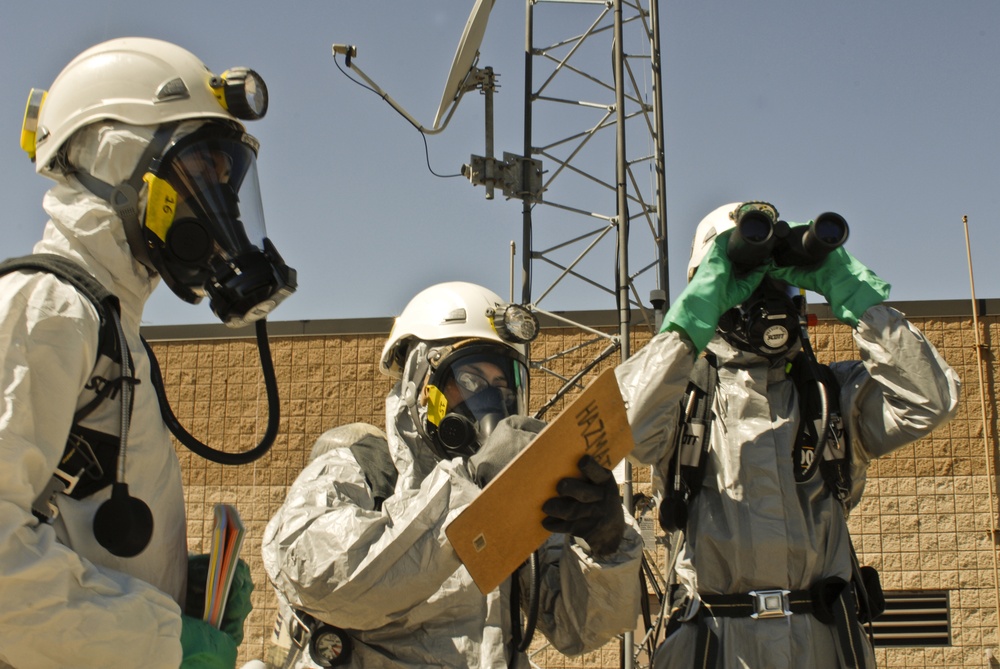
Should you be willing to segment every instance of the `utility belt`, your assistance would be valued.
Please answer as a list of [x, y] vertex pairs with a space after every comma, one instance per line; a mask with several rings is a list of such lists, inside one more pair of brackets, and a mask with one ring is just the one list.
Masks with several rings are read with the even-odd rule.
[[791, 615], [812, 613], [825, 607], [814, 601], [812, 592], [808, 590], [788, 591], [790, 590], [756, 590], [745, 594], [727, 595], [700, 595], [699, 614], [710, 617], [727, 617], [760, 619], [786, 617]]
[[835, 627], [845, 660], [846, 669], [867, 669], [864, 636], [858, 616], [857, 599], [852, 585], [840, 578], [827, 578], [807, 590], [756, 590], [743, 594], [704, 594], [675, 610], [667, 629], [667, 636], [682, 623], [698, 625], [698, 634], [694, 667], [718, 667], [721, 644], [720, 637], [706, 624], [709, 618], [749, 618], [765, 624], [767, 620], [800, 615], [811, 615], [821, 622]]

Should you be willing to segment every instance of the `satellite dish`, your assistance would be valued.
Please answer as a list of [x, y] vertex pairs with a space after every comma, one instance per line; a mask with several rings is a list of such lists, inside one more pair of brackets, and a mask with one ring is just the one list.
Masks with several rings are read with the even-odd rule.
[[457, 48], [449, 75], [446, 82], [439, 108], [433, 122], [433, 127], [437, 128], [439, 123], [446, 115], [450, 106], [455, 102], [460, 95], [462, 85], [466, 80], [478, 57], [481, 44], [484, 37], [489, 16], [494, 4], [495, 0], [476, 0]]

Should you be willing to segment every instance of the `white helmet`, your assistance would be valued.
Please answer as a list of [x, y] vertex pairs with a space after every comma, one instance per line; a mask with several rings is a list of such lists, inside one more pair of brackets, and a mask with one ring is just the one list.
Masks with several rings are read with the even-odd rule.
[[526, 357], [526, 344], [537, 334], [538, 322], [534, 315], [525, 308], [507, 303], [495, 293], [481, 286], [465, 282], [446, 282], [429, 287], [413, 297], [395, 321], [382, 353], [380, 368], [383, 373], [394, 378], [400, 378], [408, 344], [415, 340], [431, 342], [465, 339], [479, 339], [492, 341], [506, 346]]
[[693, 239], [687, 273], [687, 280], [690, 282], [697, 268], [719, 234], [727, 230], [735, 228], [735, 220], [730, 216], [741, 206], [742, 202], [735, 202], [718, 207], [702, 219], [698, 225]]
[[441, 458], [473, 455], [503, 417], [526, 414], [527, 406], [528, 363], [526, 346], [538, 333], [538, 320], [525, 307], [506, 303], [495, 293], [478, 285], [462, 282], [448, 282], [429, 287], [415, 296], [397, 319], [384, 347], [380, 365], [382, 372], [412, 386], [405, 400], [411, 419], [432, 450]]
[[80, 128], [101, 120], [112, 120], [140, 126], [156, 126], [167, 122], [191, 119], [217, 119], [236, 122], [238, 118], [255, 119], [263, 116], [267, 106], [266, 88], [258, 74], [245, 68], [235, 68], [217, 76], [189, 51], [171, 43], [149, 38], [130, 37], [110, 40], [89, 48], [71, 61], [56, 78], [47, 92], [33, 89], [29, 99], [22, 135], [22, 148], [36, 161], [36, 172], [53, 175], [53, 162], [62, 146]]

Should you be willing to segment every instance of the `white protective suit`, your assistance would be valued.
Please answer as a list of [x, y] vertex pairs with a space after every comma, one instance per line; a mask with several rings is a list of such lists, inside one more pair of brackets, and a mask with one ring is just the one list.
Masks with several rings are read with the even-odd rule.
[[[710, 434], [710, 451], [702, 487], [691, 503], [685, 543], [677, 564], [677, 577], [695, 612], [699, 594], [738, 594], [771, 589], [804, 590], [828, 577], [851, 578], [850, 546], [844, 512], [819, 475], [799, 485], [793, 476], [792, 447], [799, 419], [799, 400], [794, 384], [785, 374], [783, 359], [771, 364], [763, 357], [738, 350], [716, 335], [707, 348], [718, 357], [719, 367]], [[958, 377], [935, 349], [897, 310], [878, 304], [865, 312], [853, 334], [862, 359], [832, 364], [841, 388], [840, 405], [850, 442], [854, 503], [861, 497], [869, 461], [923, 437], [955, 415], [960, 389]], [[664, 479], [680, 404], [695, 358], [691, 344], [675, 332], [661, 333], [616, 371], [636, 441], [634, 459], [656, 466]], [[810, 613], [772, 619], [705, 617], [705, 624], [720, 638], [719, 668], [821, 669], [845, 666], [834, 627], [820, 622]], [[657, 650], [654, 665], [657, 669], [692, 668], [698, 624], [683, 623]], [[868, 668], [875, 666], [869, 645], [865, 642]]]
[[[84, 388], [93, 375], [98, 343], [99, 322], [93, 305], [70, 285], [45, 272], [14, 272], [0, 278], [0, 350], [3, 354], [0, 406], [0, 510], [0, 666], [27, 669], [177, 668], [181, 661], [181, 601], [186, 588], [187, 561], [185, 515], [179, 465], [150, 380], [148, 359], [139, 338], [141, 311], [156, 282], [132, 256], [120, 222], [107, 205], [71, 180], [60, 182], [45, 195], [43, 205], [50, 218], [35, 251], [62, 255], [82, 265], [120, 299], [122, 324], [138, 376], [128, 442], [126, 480], [131, 494], [149, 505], [155, 523], [150, 545], [135, 558], [117, 558], [96, 542], [91, 526], [96, 509], [109, 497], [110, 487], [80, 501], [58, 494], [59, 515], [51, 525], [39, 523], [30, 506], [50, 479], [62, 455], [74, 413], [93, 394]], [[74, 156], [80, 165], [103, 165], [94, 171], [101, 178], [117, 184], [129, 175], [147, 139], [124, 131], [100, 132], [91, 126], [72, 141], [88, 153]], [[117, 436], [119, 402], [104, 400], [83, 424]], [[113, 379], [116, 371], [104, 358], [105, 367], [96, 374]]]
[[[388, 445], [398, 473], [395, 491], [377, 512], [363, 473], [349, 448], [336, 448], [318, 457], [303, 470], [265, 531], [262, 548], [265, 567], [281, 598], [316, 618], [349, 631], [354, 643], [350, 666], [371, 669], [393, 667], [529, 667], [527, 656], [520, 652], [510, 665], [504, 649], [511, 636], [510, 579], [484, 597], [451, 547], [445, 533], [446, 525], [480, 493], [462, 458], [438, 461], [418, 434], [407, 410], [401, 387], [416, 388], [405, 375], [387, 398]], [[566, 535], [553, 535], [540, 550], [541, 587], [537, 629], [561, 652], [572, 655], [598, 649], [618, 634], [635, 628], [639, 611], [639, 571], [643, 543], [628, 513], [625, 534], [618, 551], [597, 561]], [[314, 668], [307, 649], [293, 666]], [[521, 569], [522, 605], [526, 605], [528, 584]]]

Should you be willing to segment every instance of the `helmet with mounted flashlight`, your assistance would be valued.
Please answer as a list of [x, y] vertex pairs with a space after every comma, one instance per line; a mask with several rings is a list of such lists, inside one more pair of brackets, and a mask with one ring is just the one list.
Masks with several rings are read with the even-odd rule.
[[407, 408], [420, 434], [438, 457], [448, 459], [473, 455], [499, 422], [507, 416], [525, 414], [527, 409], [529, 369], [526, 345], [538, 335], [539, 325], [536, 316], [524, 306], [507, 303], [492, 291], [471, 283], [449, 282], [433, 286], [415, 295], [397, 319], [383, 349], [380, 368], [383, 373], [399, 379], [408, 363], [416, 367], [412, 377], [419, 387], [410, 400]]
[[[120, 38], [101, 43], [81, 53], [62, 70], [47, 92], [33, 89], [29, 97], [20, 143], [35, 164], [36, 171], [58, 181], [73, 178], [94, 195], [108, 202], [122, 221], [132, 254], [139, 262], [161, 276], [175, 294], [193, 304], [209, 296], [212, 310], [222, 322], [234, 328], [263, 318], [297, 288], [295, 270], [286, 265], [265, 231], [256, 167], [258, 142], [246, 133], [242, 121], [263, 118], [268, 107], [267, 88], [259, 74], [247, 68], [233, 68], [217, 76], [189, 51], [168, 42], [145, 38]], [[96, 177], [94, 167], [74, 164], [69, 148], [78, 134], [101, 123], [143, 128], [150, 141], [129, 176], [116, 183]]]
[[47, 90], [33, 89], [29, 95], [21, 133], [21, 146], [34, 163], [36, 172], [73, 191], [73, 205], [79, 195], [113, 233], [116, 216], [135, 264], [136, 276], [161, 277], [176, 295], [193, 304], [208, 296], [213, 313], [226, 325], [235, 327], [254, 322], [269, 410], [267, 429], [256, 447], [244, 452], [224, 452], [206, 446], [182, 427], [168, 405], [154, 353], [147, 345], [151, 379], [165, 424], [178, 440], [200, 456], [224, 464], [245, 464], [265, 455], [275, 440], [280, 420], [278, 391], [266, 332], [266, 316], [297, 287], [295, 270], [287, 266], [266, 233], [256, 168], [258, 141], [247, 133], [243, 122], [263, 118], [268, 108], [267, 88], [259, 73], [247, 68], [233, 68], [216, 75], [198, 57], [180, 46], [156, 39], [129, 37], [108, 40], [85, 50], [66, 65]]

